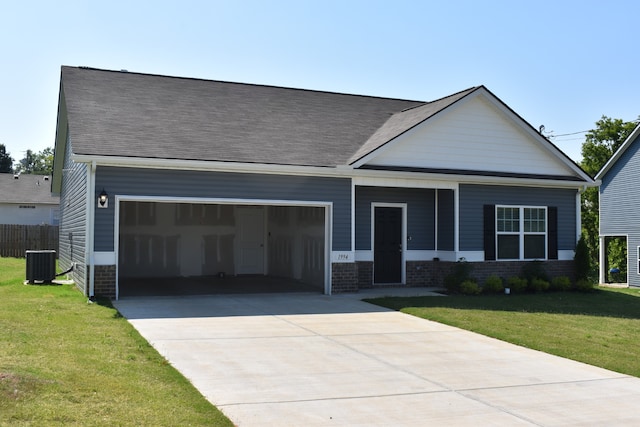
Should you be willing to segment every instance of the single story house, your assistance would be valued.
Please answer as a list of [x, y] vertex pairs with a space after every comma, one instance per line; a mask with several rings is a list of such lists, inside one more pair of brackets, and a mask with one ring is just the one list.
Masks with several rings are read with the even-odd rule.
[[599, 281], [606, 284], [609, 267], [606, 261], [606, 249], [607, 239], [613, 237], [621, 237], [626, 240], [627, 254], [627, 275], [626, 282], [631, 286], [640, 287], [640, 213], [637, 208], [637, 199], [635, 195], [635, 182], [640, 176], [640, 125], [638, 125], [598, 173], [594, 179], [601, 181], [599, 189], [599, 228], [600, 244]]
[[53, 183], [61, 198], [60, 267], [76, 266], [72, 278], [87, 295], [105, 295], [115, 298], [144, 278], [239, 276], [274, 277], [299, 281], [327, 294], [375, 286], [427, 286], [442, 283], [443, 267], [463, 258], [475, 264], [478, 273], [514, 274], [528, 260], [544, 260], [555, 274], [572, 274], [574, 250], [580, 230], [580, 192], [595, 182], [562, 152], [484, 86], [473, 87], [431, 102], [376, 97], [65, 66], [61, 72]]
[[0, 224], [19, 225], [58, 225], [59, 217], [59, 196], [51, 194], [51, 176], [24, 174], [0, 173]]

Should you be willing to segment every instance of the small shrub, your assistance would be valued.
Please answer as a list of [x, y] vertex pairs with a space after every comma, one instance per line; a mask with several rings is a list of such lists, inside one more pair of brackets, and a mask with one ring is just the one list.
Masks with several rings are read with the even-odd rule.
[[462, 258], [453, 265], [450, 272], [444, 279], [444, 285], [448, 292], [453, 293], [457, 293], [462, 292], [460, 288], [462, 283], [468, 280], [471, 280], [471, 273], [473, 270], [473, 265], [469, 263], [463, 258]]
[[549, 281], [539, 278], [533, 278], [529, 283], [529, 288], [533, 293], [543, 292], [547, 291], [550, 287], [550, 285]]
[[523, 277], [530, 283], [534, 278], [546, 280], [547, 282], [549, 279], [544, 267], [544, 263], [542, 261], [534, 260], [524, 264], [521, 272]]
[[512, 276], [507, 279], [507, 283], [506, 287], [510, 288], [512, 294], [513, 293], [521, 293], [525, 291], [528, 283], [526, 279], [516, 276]]
[[493, 294], [498, 293], [502, 293], [504, 289], [503, 282], [502, 278], [496, 275], [492, 275], [486, 278], [483, 288], [482, 286], [482, 290], [483, 293]]
[[466, 280], [460, 284], [460, 292], [465, 295], [476, 295], [480, 293], [480, 288], [476, 282], [472, 280]]
[[593, 268], [587, 244], [583, 236], [581, 236], [576, 246], [575, 251], [574, 260], [575, 276], [576, 280], [587, 279], [591, 273]]
[[570, 290], [572, 285], [570, 279], [566, 276], [557, 276], [552, 279], [550, 289], [554, 291], [560, 291], [562, 292]]
[[587, 279], [580, 279], [576, 281], [575, 286], [575, 290], [579, 292], [593, 292], [594, 290], [594, 286], [592, 282]]

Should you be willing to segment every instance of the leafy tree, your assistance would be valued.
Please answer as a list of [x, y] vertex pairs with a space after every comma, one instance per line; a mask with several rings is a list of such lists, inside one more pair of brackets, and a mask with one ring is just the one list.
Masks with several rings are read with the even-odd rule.
[[36, 154], [31, 150], [27, 150], [24, 158], [20, 160], [16, 167], [16, 171], [26, 174], [31, 174], [48, 175], [52, 174], [53, 168], [53, 149], [49, 147]]
[[12, 167], [14, 160], [6, 150], [5, 144], [0, 144], [0, 173], [9, 173], [13, 172]]
[[53, 172], [53, 168], [54, 152], [51, 147], [47, 147], [40, 152], [36, 156], [36, 160], [37, 168], [34, 173], [45, 175], [51, 175]]
[[[636, 126], [636, 122], [625, 122], [620, 119], [613, 119], [603, 115], [601, 119], [596, 122], [596, 128], [587, 132], [582, 148], [582, 154], [583, 158], [581, 166], [590, 176], [594, 177], [622, 144]], [[585, 190], [582, 196], [582, 233], [588, 248], [593, 265], [597, 265], [598, 261], [599, 221], [599, 200], [597, 188], [590, 188]]]

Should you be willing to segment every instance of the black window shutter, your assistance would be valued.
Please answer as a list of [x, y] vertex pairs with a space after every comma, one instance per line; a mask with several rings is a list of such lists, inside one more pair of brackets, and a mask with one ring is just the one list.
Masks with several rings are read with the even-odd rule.
[[547, 211], [548, 217], [548, 259], [554, 260], [558, 260], [558, 211], [557, 207], [548, 207]]
[[485, 260], [496, 260], [496, 244], [495, 215], [495, 205], [484, 205], [484, 248]]

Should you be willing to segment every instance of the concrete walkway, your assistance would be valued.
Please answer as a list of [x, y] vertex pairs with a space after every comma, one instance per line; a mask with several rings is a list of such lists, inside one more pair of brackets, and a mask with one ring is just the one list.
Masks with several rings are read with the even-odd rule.
[[238, 426], [479, 426], [623, 426], [640, 425], [640, 379], [624, 375], [509, 344], [466, 331], [370, 305], [358, 299], [372, 295], [362, 292], [356, 295], [288, 294], [129, 298], [114, 302], [116, 307], [148, 341]]

